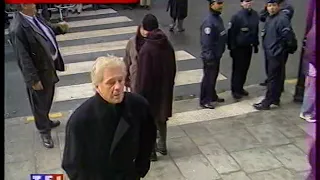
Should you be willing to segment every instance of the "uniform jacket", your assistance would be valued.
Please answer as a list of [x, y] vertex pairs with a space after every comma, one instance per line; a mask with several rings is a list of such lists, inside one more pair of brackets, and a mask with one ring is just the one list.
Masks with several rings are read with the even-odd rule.
[[209, 14], [204, 20], [200, 28], [200, 32], [201, 54], [201, 59], [207, 63], [214, 61], [220, 61], [221, 58], [225, 50], [226, 45], [227, 41], [227, 35], [222, 18], [221, 19], [220, 15], [222, 13], [211, 10]]
[[234, 15], [233, 15], [229, 24], [228, 35], [228, 47], [229, 49], [233, 49], [240, 46], [258, 46], [259, 44], [259, 17], [257, 12], [253, 10], [242, 9], [239, 11]]
[[[48, 43], [49, 39], [42, 33], [42, 31], [35, 27], [26, 19], [18, 12], [13, 20], [9, 29], [10, 34], [10, 38], [17, 58], [19, 67], [21, 70], [26, 84], [30, 87], [34, 84], [40, 80], [44, 86], [48, 85], [49, 86], [59, 81], [55, 70], [64, 71], [64, 62], [58, 49], [58, 58], [53, 62]], [[52, 25], [37, 15], [38, 19], [42, 24], [46, 25], [54, 37], [57, 35], [64, 33], [59, 26]], [[57, 45], [58, 46], [56, 39], [54, 38]]]
[[[291, 21], [292, 17], [293, 19], [294, 12], [294, 8], [289, 1], [290, 0], [284, 0], [280, 5], [280, 13], [286, 16]], [[263, 9], [260, 13], [260, 21], [265, 22], [267, 18], [269, 15], [269, 14], [266, 9]]]
[[[146, 175], [150, 166], [150, 162], [149, 158], [156, 138], [156, 127], [147, 102], [144, 98], [136, 94], [130, 93], [125, 93], [123, 102], [116, 105], [107, 103], [101, 96], [97, 94], [90, 98], [74, 111], [66, 125], [66, 132], [64, 153], [63, 154], [62, 167], [65, 171], [71, 180], [136, 180]], [[121, 107], [121, 111], [115, 111], [116, 106]]]
[[263, 47], [266, 55], [270, 57], [276, 57], [281, 55], [285, 55], [282, 53], [286, 53], [286, 46], [288, 42], [292, 42], [295, 37], [295, 35], [290, 22], [288, 18], [279, 13], [272, 16], [268, 16], [267, 20], [265, 24], [262, 37], [263, 41]]
[[170, 14], [171, 18], [176, 19], [185, 19], [187, 17], [188, 13], [188, 0], [170, 0], [168, 1], [167, 10], [170, 10]]
[[166, 35], [159, 29], [157, 29], [149, 33], [145, 43], [144, 43], [139, 52], [138, 59], [138, 67], [136, 85], [135, 91], [147, 99], [150, 105], [152, 113], [156, 119], [162, 121], [166, 121], [168, 117], [172, 117], [172, 109], [173, 97], [174, 83], [176, 72], [176, 64], [175, 53], [173, 48]]

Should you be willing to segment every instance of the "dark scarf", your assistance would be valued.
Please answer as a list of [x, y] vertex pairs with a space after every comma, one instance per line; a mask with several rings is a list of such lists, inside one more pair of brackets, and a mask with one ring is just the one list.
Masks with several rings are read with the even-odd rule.
[[145, 42], [145, 38], [141, 35], [140, 31], [140, 27], [141, 27], [140, 25], [137, 29], [136, 38], [135, 42], [136, 44], [136, 50], [139, 54], [139, 52], [141, 48]]

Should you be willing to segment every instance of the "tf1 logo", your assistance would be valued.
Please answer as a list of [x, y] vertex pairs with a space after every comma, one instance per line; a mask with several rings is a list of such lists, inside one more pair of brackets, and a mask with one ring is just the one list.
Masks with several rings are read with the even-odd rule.
[[63, 180], [63, 174], [32, 174], [30, 175], [31, 179], [32, 180]]

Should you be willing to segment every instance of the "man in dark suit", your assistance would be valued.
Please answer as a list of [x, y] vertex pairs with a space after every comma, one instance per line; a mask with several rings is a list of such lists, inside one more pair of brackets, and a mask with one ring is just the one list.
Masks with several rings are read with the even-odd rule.
[[51, 149], [54, 146], [51, 135], [51, 129], [60, 125], [60, 121], [51, 121], [48, 115], [52, 105], [55, 87], [55, 82], [56, 84], [59, 80], [55, 70], [64, 71], [64, 63], [58, 48], [58, 44], [56, 40], [56, 35], [65, 33], [68, 28], [66, 24], [53, 25], [49, 23], [36, 14], [36, 4], [21, 4], [17, 5], [18, 11], [9, 28], [11, 41], [17, 58], [18, 64], [24, 78], [27, 88], [27, 92], [36, 126], [40, 133], [44, 146]]

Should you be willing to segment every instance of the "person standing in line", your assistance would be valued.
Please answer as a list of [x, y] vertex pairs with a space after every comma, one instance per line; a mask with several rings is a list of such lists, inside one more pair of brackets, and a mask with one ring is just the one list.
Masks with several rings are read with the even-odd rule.
[[289, 53], [293, 53], [297, 50], [296, 38], [295, 34], [291, 26], [291, 24], [288, 18], [280, 14], [280, 8], [279, 4], [277, 0], [267, 0], [267, 8], [269, 15], [266, 21], [264, 28], [264, 33], [262, 37], [263, 41], [263, 46], [265, 53], [265, 58], [268, 63], [268, 71], [267, 73], [268, 77], [267, 82], [268, 82], [266, 95], [264, 99], [259, 103], [252, 105], [258, 110], [266, 110], [270, 109], [270, 106], [273, 105], [279, 106], [282, 88], [283, 80], [284, 82], [283, 76], [285, 65], [286, 58], [287, 58]]
[[49, 115], [53, 100], [54, 95], [55, 85], [59, 80], [56, 71], [65, 71], [64, 63], [58, 47], [58, 44], [56, 40], [56, 35], [66, 33], [68, 29], [68, 25], [64, 23], [64, 24], [53, 25], [44, 20], [37, 14], [36, 5], [34, 4], [17, 4], [18, 11], [9, 28], [11, 41], [17, 58], [18, 65], [21, 71], [27, 87], [27, 92], [35, 122], [37, 128], [40, 133], [43, 145], [48, 148], [53, 148], [54, 144], [51, 135], [51, 129], [52, 129], [60, 125], [60, 121], [54, 121], [50, 120]]
[[126, 87], [129, 87], [131, 91], [132, 92], [136, 92], [135, 88], [137, 72], [138, 65], [137, 67], [138, 54], [142, 46], [145, 42], [145, 37], [142, 36], [142, 29], [140, 24], [137, 29], [136, 35], [130, 38], [127, 44], [125, 54], [124, 61], [126, 65], [127, 70], [126, 83]]
[[232, 16], [230, 23], [229, 21], [228, 38], [228, 48], [230, 51], [230, 55], [233, 60], [232, 70], [231, 85], [232, 94], [235, 99], [240, 99], [244, 96], [248, 96], [250, 94], [243, 88], [245, 83], [252, 56], [252, 52], [258, 53], [259, 39], [259, 16], [257, 12], [252, 9], [252, 0], [240, 0], [241, 2], [242, 9]]
[[124, 92], [124, 86], [126, 74], [125, 65], [121, 58], [111, 56], [106, 57], [98, 57], [94, 64], [91, 73], [91, 78], [96, 94], [87, 100], [74, 111], [67, 123], [66, 128], [65, 146], [63, 154], [62, 165], [70, 180], [138, 180], [146, 175], [150, 167], [150, 155], [156, 139], [156, 126], [147, 100], [140, 95], [128, 92]]
[[168, 118], [172, 116], [173, 91], [176, 72], [176, 64], [175, 53], [173, 48], [167, 37], [162, 30], [160, 30], [157, 18], [151, 14], [146, 14], [142, 21], [141, 33], [144, 38], [145, 36], [145, 42], [142, 46], [138, 54], [138, 66], [135, 85], [135, 91], [147, 99], [151, 107], [151, 111], [156, 123], [159, 133], [160, 138], [157, 144], [155, 144], [154, 150], [150, 158], [153, 162], [157, 160], [156, 150], [163, 155], [167, 155], [167, 147], [166, 143], [167, 135], [167, 124]]
[[312, 123], [316, 122], [316, 76], [317, 72], [316, 67], [316, 19], [315, 8], [314, 10], [314, 14], [312, 26], [307, 35], [306, 34], [305, 50], [303, 60], [304, 61], [306, 65], [305, 72], [305, 89], [303, 103], [301, 110], [300, 117], [308, 122], [312, 122]]
[[151, 0], [140, 0], [140, 5], [141, 7], [149, 10], [151, 7]]
[[203, 62], [203, 67], [204, 75], [202, 79], [201, 85], [200, 106], [204, 108], [215, 109], [215, 102], [224, 102], [224, 99], [218, 97], [215, 89], [216, 83], [218, 77], [220, 65], [220, 60], [225, 50], [227, 42], [227, 35], [222, 18], [220, 17], [223, 7], [224, 0], [209, 0], [209, 6], [210, 12], [208, 16], [204, 20], [200, 28], [200, 32], [201, 54], [201, 58]]
[[169, 0], [167, 6], [167, 11], [171, 10], [170, 11], [171, 20], [172, 22], [170, 26], [170, 31], [174, 31], [176, 24], [177, 22], [177, 28], [178, 32], [182, 32], [185, 31], [183, 24], [184, 19], [187, 17], [188, 13], [188, 0]]
[[[279, 2], [280, 9], [280, 13], [285, 16], [291, 21], [294, 15], [294, 8], [289, 1], [290, 0], [277, 0], [278, 4]], [[266, 5], [264, 9], [260, 11], [260, 21], [262, 22], [266, 22], [266, 20], [269, 15]], [[265, 71], [267, 75], [268, 64], [266, 60], [265, 61]], [[261, 86], [267, 86], [267, 80], [263, 81], [265, 82], [260, 83]], [[284, 71], [284, 77], [283, 77], [285, 80], [285, 73]], [[284, 90], [283, 86], [282, 88], [282, 92]], [[288, 58], [287, 56], [285, 64]]]

